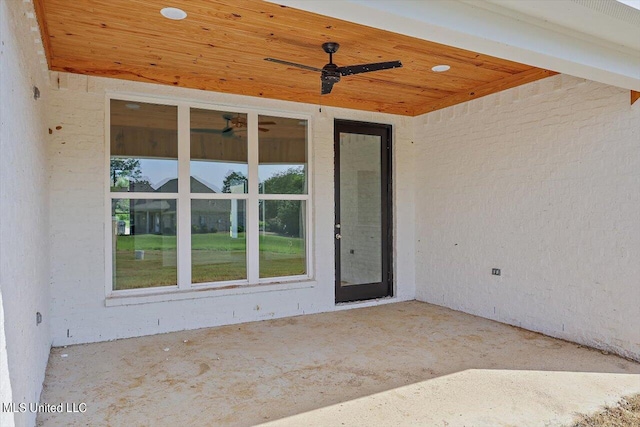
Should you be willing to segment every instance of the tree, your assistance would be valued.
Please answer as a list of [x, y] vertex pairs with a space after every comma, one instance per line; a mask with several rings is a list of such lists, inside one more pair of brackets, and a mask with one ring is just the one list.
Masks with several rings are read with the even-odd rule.
[[231, 193], [231, 187], [242, 184], [244, 184], [245, 191], [247, 187], [247, 179], [242, 173], [238, 172], [232, 172], [227, 174], [223, 182], [223, 186], [222, 191], [224, 193]]
[[[299, 237], [300, 233], [300, 228], [301, 202], [296, 200], [275, 200], [265, 201], [264, 217], [266, 230], [285, 235]], [[265, 192], [269, 194], [302, 194], [305, 188], [305, 183], [306, 177], [304, 167], [292, 167], [286, 170], [275, 174], [266, 180], [261, 185], [261, 192]]]
[[302, 194], [304, 191], [305, 183], [306, 179], [304, 167], [300, 166], [301, 167], [292, 167], [284, 171], [276, 173], [261, 184], [261, 193], [274, 194]]
[[112, 187], [128, 187], [128, 182], [136, 182], [141, 178], [140, 161], [139, 159], [112, 158], [110, 164], [110, 174], [112, 181]]
[[[132, 183], [141, 182], [140, 160], [136, 159], [118, 158], [111, 158], [110, 165], [110, 175], [112, 182], [112, 187], [130, 189]], [[133, 234], [133, 215], [131, 208], [130, 199], [116, 199], [112, 200], [112, 213], [119, 221], [123, 221], [129, 224], [131, 234]]]

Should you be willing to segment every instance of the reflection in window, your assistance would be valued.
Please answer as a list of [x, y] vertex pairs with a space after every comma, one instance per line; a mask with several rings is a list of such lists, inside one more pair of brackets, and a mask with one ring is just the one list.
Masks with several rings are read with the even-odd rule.
[[112, 217], [113, 247], [112, 251], [113, 263], [113, 289], [118, 290], [173, 285], [177, 285], [176, 224], [176, 199], [112, 199]]
[[172, 106], [117, 100], [111, 100], [110, 141], [111, 150], [110, 173], [110, 181], [111, 191], [122, 192], [177, 192], [178, 165], [177, 160], [177, 106]]
[[191, 164], [191, 193], [246, 193], [248, 168], [247, 163], [247, 115], [236, 113], [191, 108], [190, 116], [191, 124], [190, 128]]
[[306, 255], [305, 234], [306, 202], [299, 200], [260, 200], [259, 204], [260, 212], [260, 233], [259, 240], [260, 262], [260, 278], [291, 276], [302, 275], [306, 274]]
[[307, 120], [265, 116], [259, 116], [259, 193], [264, 194], [307, 194]]
[[246, 279], [246, 239], [245, 234], [246, 200], [234, 200], [192, 199], [191, 204], [192, 283], [203, 283]]
[[[255, 284], [261, 278], [280, 278], [307, 275], [306, 220], [308, 199], [308, 124], [306, 120], [257, 115], [257, 121], [247, 119], [255, 116], [242, 113], [191, 107], [181, 104], [181, 112], [189, 113], [188, 129], [178, 129], [178, 106], [112, 99], [110, 103], [110, 129], [109, 136], [110, 166], [109, 177], [113, 236], [111, 254], [113, 291], [178, 285], [177, 263], [183, 272], [191, 270], [191, 281], [187, 282], [188, 274], [180, 274], [180, 289], [190, 289], [192, 285], [232, 281]], [[189, 185], [178, 185], [178, 133], [181, 143], [189, 145], [180, 149], [180, 165], [189, 169]], [[191, 249], [177, 257], [177, 240], [188, 241], [190, 237]], [[249, 187], [249, 168], [258, 174]], [[249, 141], [249, 125], [258, 137]], [[249, 164], [249, 151], [257, 154]], [[257, 236], [258, 246], [248, 246]], [[250, 206], [254, 215], [246, 215]]]

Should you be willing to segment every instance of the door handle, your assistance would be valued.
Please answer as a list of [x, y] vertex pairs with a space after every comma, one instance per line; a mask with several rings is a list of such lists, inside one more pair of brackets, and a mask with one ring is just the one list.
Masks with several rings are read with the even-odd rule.
[[341, 234], [337, 233], [335, 234], [335, 238], [339, 240], [342, 237]]

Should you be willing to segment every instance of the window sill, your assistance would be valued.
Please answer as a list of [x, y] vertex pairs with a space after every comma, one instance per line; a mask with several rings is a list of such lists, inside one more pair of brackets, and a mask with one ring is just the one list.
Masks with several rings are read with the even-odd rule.
[[162, 302], [195, 299], [233, 295], [239, 295], [288, 290], [311, 288], [315, 287], [317, 283], [315, 280], [301, 280], [303, 281], [282, 282], [266, 284], [254, 284], [248, 285], [244, 284], [213, 288], [207, 288], [183, 290], [178, 290], [174, 288], [166, 291], [160, 290], [144, 294], [127, 295], [119, 294], [113, 294], [106, 297], [105, 302], [105, 307], [133, 305]]

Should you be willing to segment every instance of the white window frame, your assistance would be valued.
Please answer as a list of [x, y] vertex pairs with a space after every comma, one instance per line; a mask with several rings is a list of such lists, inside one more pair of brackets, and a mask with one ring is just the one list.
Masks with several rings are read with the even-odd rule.
[[[212, 295], [201, 291], [211, 290], [245, 289], [258, 285], [276, 284], [278, 290], [287, 285], [297, 288], [296, 284], [307, 286], [314, 276], [312, 257], [313, 228], [313, 197], [312, 124], [311, 115], [279, 110], [248, 108], [233, 105], [217, 104], [185, 99], [157, 97], [132, 93], [107, 92], [105, 96], [105, 154], [103, 175], [105, 184], [105, 294], [107, 301], [111, 298], [145, 296], [163, 294], [182, 294], [194, 292], [204, 297]], [[111, 156], [110, 150], [111, 100], [116, 100], [157, 104], [177, 107], [178, 139], [178, 193], [111, 192], [109, 172]], [[113, 237], [111, 207], [111, 200], [120, 198], [131, 199], [176, 199], [177, 221], [176, 239], [177, 255], [177, 285], [120, 290], [113, 290]], [[248, 143], [248, 193], [242, 194], [212, 193], [190, 193], [190, 108], [218, 111], [229, 111], [247, 115]], [[191, 199], [237, 199], [246, 201], [245, 213], [246, 253], [247, 279], [193, 284], [191, 278]], [[262, 115], [303, 120], [307, 120], [306, 172], [307, 194], [258, 194], [258, 150], [259, 146], [258, 117]], [[259, 200], [305, 200], [305, 248], [306, 274], [300, 275], [259, 279]], [[175, 299], [185, 299], [183, 294]], [[122, 305], [117, 302], [106, 305]], [[149, 298], [149, 302], [159, 299]]]

